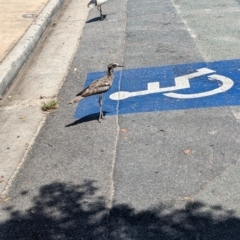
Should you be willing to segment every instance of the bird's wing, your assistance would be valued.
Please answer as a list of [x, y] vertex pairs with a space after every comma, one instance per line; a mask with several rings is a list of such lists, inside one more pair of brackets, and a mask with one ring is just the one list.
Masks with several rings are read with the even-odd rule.
[[112, 77], [108, 77], [106, 76], [102, 78], [94, 81], [87, 87], [77, 94], [76, 96], [81, 96], [86, 97], [91, 95], [98, 94], [98, 93], [106, 91], [111, 87], [112, 83]]
[[112, 82], [110, 77], [106, 77], [106, 76], [102, 78], [94, 81], [89, 85], [89, 88], [99, 88], [108, 86], [112, 86], [111, 85]]

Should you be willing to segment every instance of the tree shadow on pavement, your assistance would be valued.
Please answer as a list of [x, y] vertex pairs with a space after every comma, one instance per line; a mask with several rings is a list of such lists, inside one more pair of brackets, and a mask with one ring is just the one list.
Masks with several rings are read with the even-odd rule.
[[[33, 206], [24, 212], [16, 210], [6, 202], [4, 205], [4, 210], [9, 212], [10, 217], [7, 221], [0, 223], [0, 240], [25, 239], [107, 239], [162, 239], [166, 240], [181, 239], [199, 239], [233, 240], [240, 239], [240, 219], [234, 216], [234, 212], [226, 211], [220, 206], [208, 206], [200, 202], [189, 202], [185, 204], [184, 208], [174, 208], [160, 203], [155, 209], [137, 211], [128, 205], [120, 204], [115, 205], [110, 209], [107, 208], [107, 199], [97, 195], [98, 189], [95, 181], [86, 181], [80, 185], [74, 185], [63, 183], [54, 183], [45, 186], [40, 189], [39, 195], [33, 198]], [[24, 196], [29, 193], [23, 192]]]

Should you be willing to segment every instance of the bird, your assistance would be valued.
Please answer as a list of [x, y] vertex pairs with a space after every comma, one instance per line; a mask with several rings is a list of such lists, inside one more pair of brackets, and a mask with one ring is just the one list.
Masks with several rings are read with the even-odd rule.
[[100, 13], [100, 17], [101, 21], [105, 18], [104, 17], [102, 13], [101, 6], [103, 4], [107, 2], [109, 0], [92, 0], [88, 3], [88, 7], [92, 8], [96, 6], [97, 6], [97, 8]]
[[99, 94], [99, 101], [100, 110], [99, 117], [98, 121], [100, 122], [100, 119], [104, 119], [104, 118], [102, 110], [103, 101], [102, 100], [102, 94], [108, 91], [111, 87], [113, 82], [114, 76], [114, 69], [117, 67], [125, 67], [122, 65], [117, 64], [119, 63], [110, 63], [108, 66], [107, 75], [101, 78], [94, 81], [87, 87], [80, 91], [73, 100], [69, 102], [71, 104], [79, 102], [81, 100], [86, 97], [94, 95]]

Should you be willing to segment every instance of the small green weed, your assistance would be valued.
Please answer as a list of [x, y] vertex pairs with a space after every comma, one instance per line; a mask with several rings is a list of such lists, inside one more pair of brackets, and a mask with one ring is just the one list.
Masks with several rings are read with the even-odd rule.
[[49, 111], [57, 108], [57, 101], [56, 100], [52, 100], [46, 103], [44, 102], [43, 101], [41, 109], [44, 111]]

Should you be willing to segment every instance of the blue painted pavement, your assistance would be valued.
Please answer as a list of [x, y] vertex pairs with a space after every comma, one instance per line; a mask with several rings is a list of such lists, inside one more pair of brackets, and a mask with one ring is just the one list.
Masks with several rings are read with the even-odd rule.
[[[204, 62], [198, 63], [157, 67], [134, 69], [120, 71], [116, 71], [112, 88], [107, 92], [103, 94], [103, 110], [106, 116], [114, 115], [158, 111], [164, 111], [182, 109], [200, 108], [226, 106], [240, 105], [240, 60], [231, 60], [227, 61], [222, 61], [206, 63]], [[78, 119], [84, 117], [99, 115], [98, 94], [84, 99], [78, 104], [74, 117]], [[85, 84], [85, 88], [94, 80], [104, 76], [107, 72], [94, 72], [88, 74]]]

